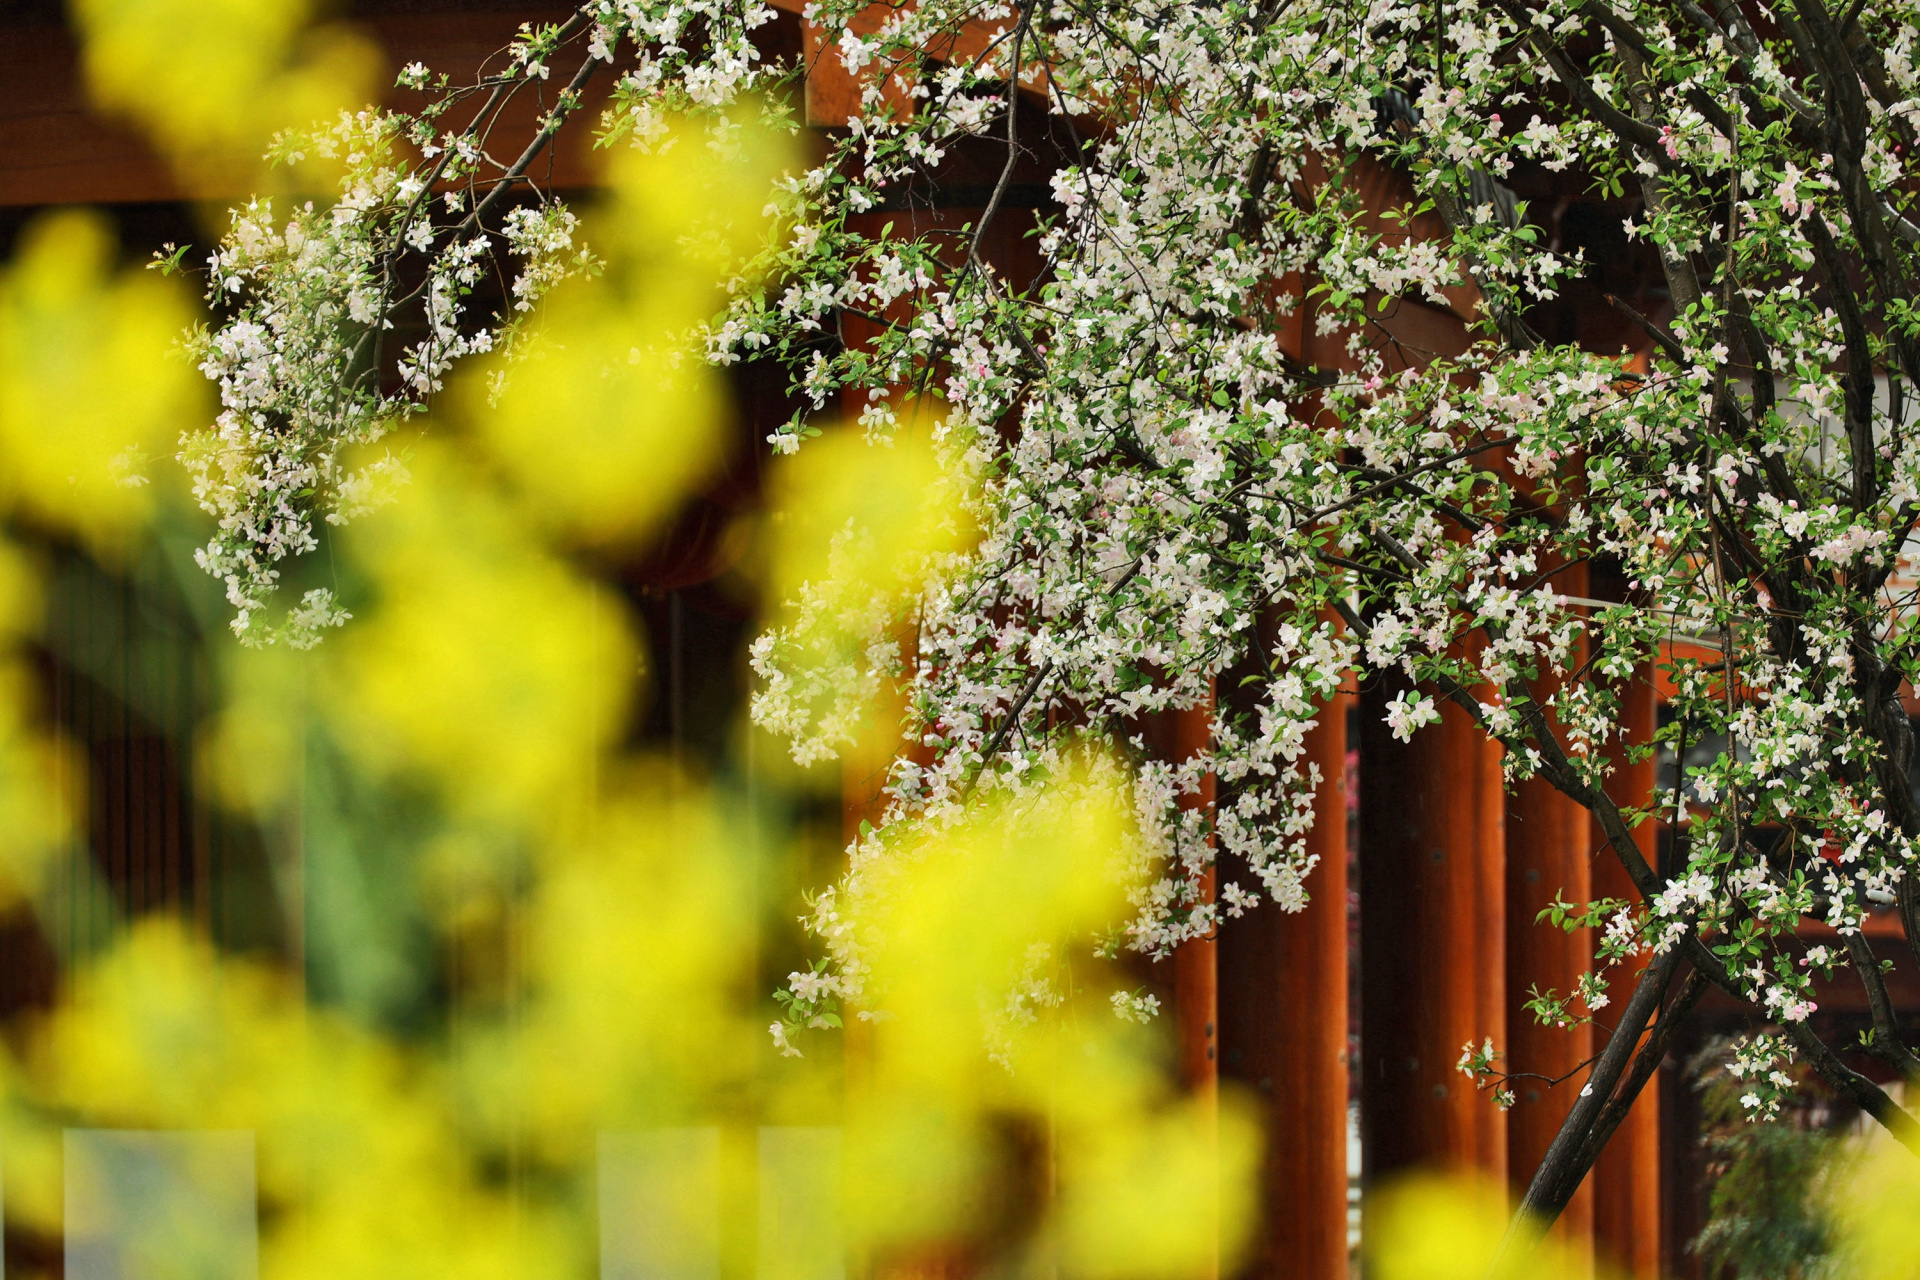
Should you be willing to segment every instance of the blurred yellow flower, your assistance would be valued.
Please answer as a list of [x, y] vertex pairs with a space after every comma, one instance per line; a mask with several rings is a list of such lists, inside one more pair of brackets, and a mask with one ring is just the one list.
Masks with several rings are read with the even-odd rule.
[[378, 50], [345, 26], [308, 27], [316, 12], [311, 0], [74, 0], [72, 9], [81, 32], [85, 74], [99, 105], [129, 115], [146, 128], [192, 188], [212, 188], [222, 194], [238, 194], [238, 185], [258, 175], [257, 163], [275, 134], [358, 108], [368, 99], [380, 61]]
[[175, 283], [147, 271], [114, 272], [115, 245], [108, 224], [96, 214], [68, 211], [42, 217], [29, 227], [15, 261], [0, 278], [0, 446], [8, 464], [0, 470], [0, 503], [85, 537], [97, 550], [109, 551], [147, 518], [153, 498], [147, 465], [166, 452], [207, 401], [205, 385], [178, 351], [193, 310]]
[[[588, 242], [599, 257], [596, 273], [564, 281], [541, 305], [539, 319], [511, 351], [500, 355], [486, 379], [468, 382], [465, 415], [527, 503], [529, 517], [588, 543], [631, 539], [651, 532], [672, 503], [697, 486], [717, 460], [727, 408], [723, 376], [705, 360], [696, 329], [725, 303], [727, 282], [768, 236], [771, 184], [797, 159], [791, 140], [759, 128], [721, 123], [716, 135], [683, 125], [647, 151], [623, 147], [609, 164], [610, 199], [585, 225]], [[477, 394], [483, 385], [494, 389], [491, 404]]]

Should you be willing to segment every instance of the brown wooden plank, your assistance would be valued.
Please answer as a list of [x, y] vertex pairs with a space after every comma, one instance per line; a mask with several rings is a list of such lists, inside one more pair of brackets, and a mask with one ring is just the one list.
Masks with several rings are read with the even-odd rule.
[[[1219, 1075], [1218, 1040], [1217, 931], [1216, 935], [1188, 940], [1175, 950], [1175, 1014], [1180, 1072], [1183, 1082], [1192, 1090], [1211, 1093], [1216, 1087]], [[1171, 760], [1177, 764], [1205, 751], [1210, 743], [1213, 709], [1208, 705], [1171, 713]], [[1182, 798], [1182, 808], [1193, 811], [1211, 811], [1215, 799], [1216, 781], [1211, 772], [1204, 777], [1199, 794]], [[1210, 869], [1205, 878], [1203, 900], [1211, 902], [1217, 878]]]
[[[1217, 1126], [1219, 1068], [1218, 932], [1186, 941], [1174, 951], [1173, 1009], [1178, 1065], [1183, 1085], [1205, 1103], [1208, 1128]], [[1210, 696], [1207, 704], [1171, 713], [1171, 759], [1178, 764], [1206, 751], [1210, 744], [1214, 710]], [[1203, 779], [1199, 793], [1182, 799], [1182, 808], [1210, 813], [1216, 799], [1216, 779], [1210, 771]], [[1197, 1280], [1215, 1280], [1220, 1271], [1216, 1232], [1213, 1257], [1188, 1272]], [[1213, 901], [1217, 880], [1216, 872], [1210, 867], [1204, 878], [1202, 901]]]

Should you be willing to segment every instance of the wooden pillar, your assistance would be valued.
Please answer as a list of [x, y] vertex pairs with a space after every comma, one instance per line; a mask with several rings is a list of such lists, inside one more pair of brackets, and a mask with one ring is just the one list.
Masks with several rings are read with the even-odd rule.
[[[1580, 976], [1592, 967], [1591, 930], [1567, 931], [1537, 917], [1557, 898], [1577, 905], [1590, 900], [1594, 844], [1590, 814], [1542, 778], [1519, 781], [1509, 799], [1506, 816], [1508, 1037], [1505, 1045], [1507, 1070], [1528, 1074], [1511, 1082], [1515, 1102], [1509, 1114], [1509, 1167], [1516, 1194], [1525, 1188], [1578, 1096], [1595, 1040], [1592, 1026], [1541, 1026], [1525, 1007], [1531, 989], [1570, 997]], [[1589, 1183], [1582, 1185], [1557, 1222], [1554, 1233], [1570, 1268], [1591, 1275], [1593, 1259], [1593, 1194]], [[1576, 595], [1587, 594], [1585, 566], [1573, 566], [1557, 575], [1556, 589]], [[1537, 697], [1548, 698], [1560, 683], [1550, 678], [1536, 686]], [[1585, 652], [1577, 649], [1569, 663], [1577, 667]], [[1554, 1085], [1538, 1076], [1561, 1080]]]
[[[1197, 1092], [1214, 1093], [1218, 1080], [1218, 930], [1211, 936], [1190, 939], [1174, 951], [1174, 1011], [1180, 1074], [1184, 1085]], [[1203, 706], [1172, 713], [1172, 759], [1180, 762], [1206, 750], [1211, 737], [1212, 706]], [[1215, 779], [1211, 772], [1204, 777], [1199, 794], [1182, 800], [1183, 809], [1210, 810], [1215, 800]], [[1204, 880], [1203, 901], [1212, 901], [1217, 877], [1210, 868]]]
[[[1647, 1085], [1602, 1152], [1588, 1181], [1593, 1186], [1595, 1248], [1601, 1261], [1632, 1280], [1657, 1280], [1661, 1269], [1660, 1082], [1658, 1074]], [[1621, 719], [1629, 744], [1650, 743], [1658, 722], [1652, 672], [1642, 668], [1623, 692]], [[1643, 806], [1655, 792], [1656, 764], [1651, 756], [1637, 763], [1621, 763], [1607, 790], [1620, 806]], [[1605, 848], [1604, 836], [1596, 830], [1591, 837], [1600, 853], [1592, 865], [1592, 894], [1637, 901], [1638, 894], [1616, 856]], [[1627, 963], [1613, 969], [1610, 993], [1613, 1009], [1624, 1004], [1645, 964]], [[1647, 821], [1635, 830], [1636, 843], [1650, 865], [1657, 865], [1657, 826]]]
[[[1216, 1116], [1219, 1072], [1218, 929], [1211, 936], [1188, 939], [1173, 954], [1173, 1013], [1180, 1080], [1190, 1092], [1209, 1103], [1204, 1112], [1210, 1126]], [[1210, 743], [1214, 707], [1210, 703], [1170, 714], [1170, 756], [1177, 763], [1206, 750]], [[1211, 811], [1216, 795], [1215, 776], [1210, 772], [1203, 778], [1199, 794], [1182, 799], [1182, 808]], [[1195, 1280], [1214, 1280], [1220, 1273], [1217, 1244], [1211, 1258], [1195, 1271]], [[1218, 877], [1211, 867], [1204, 878], [1202, 901], [1212, 902]]]
[[1463, 711], [1440, 698], [1441, 718], [1401, 744], [1384, 724], [1385, 705], [1400, 686], [1384, 681], [1362, 694], [1360, 783], [1361, 1107], [1364, 1175], [1370, 1186], [1412, 1167], [1476, 1169], [1504, 1181], [1507, 1169], [1506, 1116], [1456, 1068], [1464, 1045], [1491, 1036], [1497, 1044], [1505, 1040], [1505, 817], [1499, 752]]
[[[1505, 1069], [1528, 1074], [1511, 1082], [1515, 1102], [1508, 1116], [1509, 1167], [1517, 1194], [1533, 1175], [1579, 1094], [1596, 1040], [1592, 1026], [1540, 1026], [1524, 1006], [1531, 988], [1569, 996], [1579, 976], [1591, 967], [1592, 941], [1588, 929], [1570, 933], [1537, 917], [1557, 896], [1576, 905], [1591, 900], [1592, 822], [1588, 812], [1537, 777], [1519, 783], [1509, 802], [1506, 822], [1508, 918], [1507, 946], [1508, 1026]], [[1582, 1258], [1589, 1273], [1592, 1265], [1593, 1195], [1590, 1180], [1569, 1202], [1554, 1231], [1568, 1258]], [[1556, 1086], [1534, 1076], [1562, 1079]]]
[[1306, 880], [1310, 899], [1304, 911], [1288, 915], [1269, 902], [1223, 928], [1218, 957], [1222, 1072], [1252, 1090], [1260, 1109], [1266, 1146], [1259, 1203], [1261, 1219], [1252, 1254], [1239, 1274], [1246, 1280], [1343, 1280], [1347, 1273], [1347, 1207], [1348, 999], [1346, 717], [1351, 697], [1336, 697], [1307, 739], [1305, 758], [1318, 766], [1322, 777], [1308, 848], [1320, 859]]

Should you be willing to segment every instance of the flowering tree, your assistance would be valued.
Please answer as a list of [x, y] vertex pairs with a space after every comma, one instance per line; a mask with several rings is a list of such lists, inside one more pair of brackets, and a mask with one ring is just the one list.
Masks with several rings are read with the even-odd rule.
[[[1314, 770], [1299, 761], [1304, 736], [1348, 674], [1411, 681], [1387, 708], [1395, 735], [1415, 734], [1449, 701], [1503, 747], [1509, 779], [1540, 778], [1592, 813], [1638, 896], [1571, 907], [1567, 920], [1605, 925], [1601, 965], [1653, 950], [1527, 1198], [1537, 1221], [1563, 1207], [1706, 986], [1720, 986], [1778, 1029], [1740, 1050], [1752, 1109], [1769, 1111], [1793, 1054], [1913, 1147], [1920, 1129], [1809, 1027], [1814, 977], [1852, 968], [1876, 1016], [1869, 1051], [1916, 1075], [1861, 922], [1886, 903], [1920, 945], [1910, 733], [1897, 694], [1920, 665], [1907, 547], [1920, 511], [1920, 440], [1907, 421], [1920, 340], [1911, 306], [1920, 230], [1910, 218], [1920, 11], [1900, 0], [1728, 4], [1711, 13], [1686, 0], [1457, 0], [1441, 5], [928, 0], [891, 10], [820, 0], [807, 13], [862, 92], [858, 114], [779, 195], [780, 226], [703, 335], [712, 361], [781, 360], [809, 404], [771, 443], [804, 454], [820, 413], [855, 399], [873, 443], [932, 450], [969, 538], [925, 537], [891, 581], [830, 574], [805, 584], [754, 649], [757, 718], [811, 761], [845, 749], [884, 686], [906, 690], [913, 752], [894, 763], [887, 820], [859, 839], [846, 881], [817, 904], [833, 963], [791, 990], [789, 1030], [883, 998], [863, 967], [863, 924], [914, 830], [953, 822], [975, 795], [1031, 791], [1100, 753], [1133, 761], [1135, 916], [1115, 945], [1158, 956], [1265, 898], [1301, 907]], [[322, 591], [275, 611], [281, 564], [315, 545], [316, 523], [351, 520], [401, 462], [363, 450], [427, 405], [463, 356], [537, 340], [540, 296], [595, 262], [569, 210], [529, 179], [596, 73], [613, 77], [605, 142], [664, 146], [670, 117], [706, 118], [714, 148], [734, 146], [752, 111], [791, 128], [778, 103], [803, 69], [759, 57], [752, 34], [774, 14], [752, 0], [595, 0], [562, 25], [525, 31], [496, 69], [466, 85], [408, 68], [428, 107], [355, 115], [281, 150], [338, 156], [347, 176], [331, 207], [248, 205], [210, 264], [209, 295], [222, 312], [203, 349], [226, 408], [185, 454], [220, 531], [202, 558], [226, 583], [242, 639], [309, 643], [343, 615]], [[1656, 247], [1672, 313], [1631, 317], [1652, 356], [1643, 368], [1538, 337], [1527, 315], [1585, 268], [1553, 248], [1501, 180], [1526, 167], [1565, 170], [1638, 204], [1628, 231]], [[1622, 740], [1619, 685], [1656, 662], [1671, 674], [1676, 745], [1721, 735], [1729, 748], [1645, 811], [1616, 804], [1606, 780], [1654, 744]], [[1380, 319], [1390, 299], [1472, 299], [1473, 342], [1461, 355], [1388, 361]], [[1030, 154], [1051, 167], [1052, 206], [1031, 223], [1044, 269], [1012, 279], [987, 260], [1018, 164]], [[1247, 696], [1222, 701], [1207, 753], [1178, 765], [1146, 759], [1135, 738], [1142, 713], [1202, 705], [1229, 671]], [[915, 222], [910, 211], [960, 148], [1003, 164], [983, 210], [963, 229]], [[490, 130], [510, 97], [550, 94], [538, 137], [512, 156], [489, 151]], [[1578, 563], [1610, 563], [1630, 586], [1617, 604], [1562, 594], [1554, 575]], [[1279, 333], [1309, 303], [1316, 333], [1345, 343], [1339, 368], [1303, 366]], [[1632, 835], [1656, 810], [1688, 820], [1665, 873], [1647, 864]], [[1384, 163], [1414, 194], [1384, 217], [1355, 196], [1354, 175]], [[511, 276], [508, 308], [480, 315], [472, 290], [497, 261]], [[1837, 928], [1842, 945], [1801, 950], [1791, 934], [1809, 914]], [[1599, 986], [1548, 1000], [1550, 1017], [1590, 1016]], [[1182, 805], [1210, 771], [1220, 787], [1211, 811]], [[554, 95], [549, 70], [584, 45], [578, 72]], [[854, 521], [839, 532], [844, 560], [876, 533]], [[415, 317], [425, 336], [396, 352], [386, 334]], [[874, 337], [845, 341], [848, 316], [864, 316]]]

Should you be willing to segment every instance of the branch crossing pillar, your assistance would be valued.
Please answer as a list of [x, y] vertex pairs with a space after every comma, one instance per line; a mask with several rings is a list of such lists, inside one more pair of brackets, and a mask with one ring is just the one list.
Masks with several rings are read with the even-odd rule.
[[[1589, 813], [1543, 778], [1518, 781], [1506, 809], [1508, 1037], [1503, 1046], [1505, 1070], [1522, 1074], [1509, 1082], [1515, 1100], [1508, 1116], [1510, 1172], [1516, 1196], [1522, 1192], [1579, 1096], [1597, 1040], [1592, 1025], [1540, 1025], [1525, 1006], [1530, 990], [1551, 991], [1569, 1002], [1579, 978], [1591, 968], [1593, 940], [1590, 929], [1570, 933], [1538, 917], [1557, 898], [1578, 905], [1592, 898], [1593, 830]], [[1593, 1274], [1593, 1193], [1590, 1179], [1572, 1199], [1553, 1228], [1570, 1280]], [[1556, 590], [1585, 596], [1588, 578], [1584, 565], [1574, 565], [1556, 574]], [[1543, 700], [1557, 691], [1561, 684], [1549, 676], [1535, 684], [1535, 695]], [[1585, 655], [1578, 649], [1569, 661], [1576, 668]]]
[[[1595, 1236], [1599, 1257], [1630, 1280], [1658, 1280], [1662, 1272], [1660, 1113], [1660, 1078], [1651, 1079], [1600, 1155], [1588, 1180], [1593, 1187]], [[1642, 668], [1623, 692], [1621, 719], [1627, 743], [1649, 743], [1658, 723], [1652, 671]], [[1634, 764], [1622, 763], [1609, 783], [1608, 792], [1621, 807], [1645, 805], [1655, 792], [1656, 764], [1651, 757]], [[1593, 863], [1592, 887], [1593, 895], [1637, 900], [1638, 893], [1614, 854], [1603, 851]], [[1615, 969], [1609, 991], [1615, 1008], [1624, 1003], [1645, 964], [1644, 955], [1639, 963], [1627, 963]], [[1650, 865], [1658, 865], [1657, 827], [1648, 821], [1634, 831], [1636, 843]], [[1591, 838], [1604, 851], [1604, 837], [1596, 830]]]

